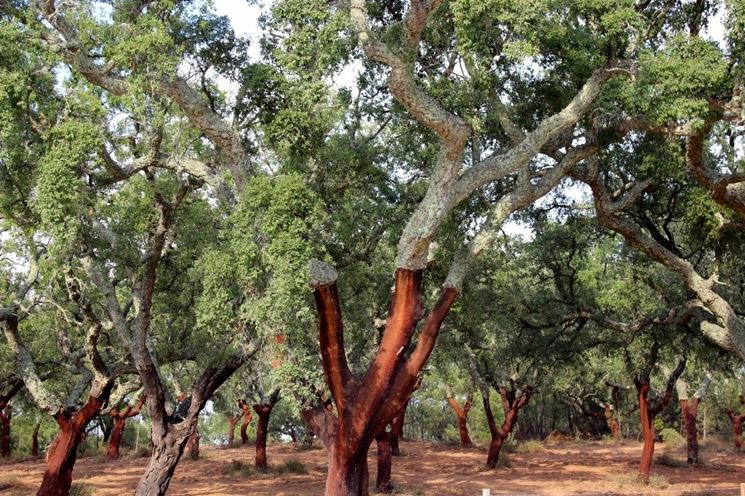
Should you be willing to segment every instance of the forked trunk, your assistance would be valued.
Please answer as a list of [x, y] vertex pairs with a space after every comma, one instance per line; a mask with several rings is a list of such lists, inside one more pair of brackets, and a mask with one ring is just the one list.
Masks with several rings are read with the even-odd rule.
[[120, 446], [124, 431], [126, 421], [126, 417], [113, 417], [113, 426], [110, 435], [106, 454], [108, 459], [115, 460], [120, 457]]
[[37, 422], [34, 429], [32, 434], [31, 453], [32, 457], [39, 457], [39, 443], [38, 436], [40, 428], [41, 423]]
[[699, 450], [697, 430], [697, 415], [700, 398], [694, 396], [691, 400], [681, 400], [681, 408], [683, 423], [686, 431], [687, 449], [687, 463], [693, 465], [699, 464]]
[[441, 326], [458, 294], [457, 290], [451, 287], [443, 287], [437, 302], [424, 319], [416, 346], [408, 353], [401, 353], [411, 345], [411, 337], [423, 315], [421, 296], [422, 271], [397, 268], [396, 281], [386, 324], [377, 353], [365, 374], [358, 378], [350, 371], [345, 355], [343, 339], [343, 326], [335, 270], [318, 261], [312, 261], [311, 266], [311, 277], [319, 318], [319, 342], [325, 377], [338, 414], [331, 437], [328, 471], [325, 495], [330, 496], [356, 496], [368, 494], [369, 477], [367, 463], [367, 452], [376, 435], [384, 429], [402, 409], [415, 387], [420, 373], [432, 351]]
[[513, 430], [518, 420], [519, 412], [528, 402], [533, 392], [534, 387], [530, 385], [525, 387], [522, 391], [518, 391], [514, 384], [509, 390], [504, 386], [499, 386], [498, 390], [501, 398], [504, 415], [504, 420], [502, 425], [497, 427], [491, 408], [489, 390], [487, 387], [482, 390], [482, 401], [491, 437], [490, 446], [486, 464], [487, 468], [497, 468], [500, 453], [505, 440]]
[[383, 432], [376, 438], [377, 448], [377, 467], [376, 492], [381, 493], [390, 493], [394, 490], [391, 478], [392, 465], [391, 440], [398, 437], [392, 432]]
[[652, 462], [654, 450], [655, 440], [654, 418], [651, 414], [648, 401], [649, 383], [642, 383], [638, 390], [638, 398], [643, 441], [643, 448], [639, 468], [639, 477], [641, 482], [645, 484], [649, 483]]
[[472, 447], [473, 444], [470, 438], [467, 423], [467, 418], [474, 398], [470, 395], [467, 399], [462, 409], [456, 400], [453, 396], [448, 396], [447, 401], [455, 413], [458, 425], [461, 447]]
[[367, 458], [367, 449], [359, 450], [355, 453], [351, 453], [348, 446], [341, 451], [336, 446], [341, 438], [337, 438], [336, 442], [329, 451], [329, 461], [325, 492], [325, 496], [369, 496], [369, 476]]
[[72, 471], [76, 461], [78, 448], [82, 439], [87, 425], [98, 413], [104, 402], [91, 396], [85, 405], [72, 414], [62, 411], [55, 415], [55, 419], [60, 427], [60, 431], [51, 446], [47, 455], [47, 464], [41, 485], [36, 496], [65, 496], [69, 494], [72, 481]]
[[11, 453], [11, 441], [10, 437], [11, 427], [11, 407], [9, 404], [4, 410], [0, 410], [0, 457], [10, 457]]

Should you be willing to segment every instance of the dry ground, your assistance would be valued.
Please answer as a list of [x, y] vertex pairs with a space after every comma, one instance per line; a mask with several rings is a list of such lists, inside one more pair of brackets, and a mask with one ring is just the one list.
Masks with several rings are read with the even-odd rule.
[[[507, 453], [508, 466], [489, 471], [482, 468], [485, 458], [485, 448], [461, 449], [451, 446], [409, 442], [402, 443], [403, 456], [394, 459], [393, 479], [398, 494], [417, 495], [481, 495], [484, 488], [490, 488], [492, 494], [531, 495], [606, 495], [657, 494], [738, 495], [740, 481], [745, 482], [745, 455], [734, 453], [732, 449], [712, 448], [702, 450], [705, 466], [691, 469], [679, 461], [685, 458], [682, 450], [667, 450], [666, 465], [655, 465], [653, 471], [666, 479], [657, 483], [666, 487], [642, 488], [631, 483], [642, 446], [633, 442], [619, 446], [595, 442], [572, 442], [558, 446], [532, 445], [534, 453]], [[289, 445], [276, 444], [269, 447], [270, 464], [274, 467], [270, 473], [258, 473], [244, 467], [252, 461], [252, 448], [203, 449], [201, 460], [183, 459], [168, 492], [173, 495], [322, 495], [325, 475], [325, 451], [319, 449], [300, 451]], [[85, 490], [80, 493], [98, 496], [131, 494], [147, 462], [145, 458], [125, 458], [110, 463], [99, 456], [78, 460], [73, 479]], [[33, 494], [45, 467], [40, 461], [33, 460], [20, 463], [0, 465], [0, 496]], [[370, 453], [371, 479], [375, 477], [374, 448]], [[293, 473], [286, 468], [288, 459], [295, 472], [305, 468], [306, 474]], [[666, 452], [664, 446], [658, 446], [655, 457]], [[235, 459], [247, 464], [230, 464]]]

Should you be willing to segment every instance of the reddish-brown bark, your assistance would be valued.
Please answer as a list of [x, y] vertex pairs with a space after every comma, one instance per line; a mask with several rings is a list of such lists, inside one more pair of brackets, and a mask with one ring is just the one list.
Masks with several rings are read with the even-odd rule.
[[255, 465], [258, 468], [265, 469], [268, 467], [267, 460], [266, 448], [268, 432], [268, 426], [271, 413], [275, 405], [279, 399], [279, 390], [275, 390], [270, 397], [267, 403], [253, 405], [253, 409], [257, 413], [258, 417], [256, 432]]
[[7, 390], [0, 392], [0, 457], [9, 457], [11, 454], [11, 445], [10, 438], [11, 426], [12, 408], [9, 402], [23, 387], [23, 381], [19, 379], [12, 379]]
[[603, 415], [607, 425], [611, 433], [612, 438], [617, 441], [621, 440], [620, 439], [620, 430], [618, 420], [616, 417], [613, 407], [610, 403], [605, 403]]
[[247, 429], [249, 425], [252, 418], [251, 408], [249, 404], [243, 400], [238, 400], [238, 405], [242, 412], [242, 416], [243, 420], [240, 429], [241, 445], [247, 445], [249, 440], [248, 438]]
[[391, 456], [400, 456], [400, 451], [399, 440], [403, 440], [403, 430], [405, 419], [405, 415], [408, 404], [408, 401], [398, 415], [394, 417], [391, 423], [391, 436], [390, 440]]
[[649, 480], [654, 449], [655, 439], [654, 416], [650, 411], [648, 400], [648, 395], [650, 387], [648, 382], [638, 384], [638, 400], [643, 442], [643, 448], [639, 468], [639, 475], [642, 481], [647, 484]]
[[393, 490], [393, 485], [391, 479], [392, 463], [391, 440], [395, 437], [395, 433], [383, 430], [376, 438], [377, 448], [377, 465], [376, 492], [381, 493], [391, 493]]
[[486, 463], [487, 468], [496, 468], [500, 452], [505, 440], [512, 431], [518, 419], [519, 412], [528, 402], [533, 392], [533, 386], [527, 386], [519, 393], [515, 387], [508, 389], [501, 385], [498, 389], [502, 402], [504, 414], [504, 420], [501, 426], [497, 427], [491, 408], [488, 389], [482, 390], [482, 396], [483, 404], [491, 436], [491, 440]]
[[5, 457], [9, 457], [11, 454], [11, 441], [10, 437], [11, 427], [10, 423], [12, 412], [12, 405], [8, 405], [2, 410], [0, 410], [0, 456]]
[[733, 434], [735, 445], [736, 450], [741, 451], [743, 447], [742, 429], [742, 425], [745, 420], [745, 413], [741, 414], [735, 413], [732, 409], [727, 409], [726, 412], [730, 419], [732, 423]]
[[113, 420], [113, 426], [109, 438], [107, 449], [107, 458], [113, 460], [120, 458], [120, 446], [126, 424], [126, 420], [139, 414], [146, 400], [146, 396], [142, 395], [138, 401], [134, 406], [128, 405], [121, 409], [112, 408], [109, 413]]
[[694, 396], [693, 398], [680, 400], [680, 404], [683, 423], [686, 431], [687, 449], [687, 463], [693, 465], [699, 464], [699, 450], [697, 428], [697, 418], [698, 408], [701, 401], [700, 397]]
[[454, 288], [444, 287], [437, 302], [424, 320], [417, 344], [408, 356], [406, 351], [410, 346], [412, 337], [423, 314], [421, 299], [421, 271], [397, 269], [396, 281], [384, 333], [380, 341], [378, 352], [363, 377], [354, 377], [348, 366], [343, 345], [343, 327], [336, 281], [317, 284], [314, 291], [319, 318], [320, 348], [326, 380], [335, 404], [338, 417], [331, 420], [329, 450], [329, 465], [326, 484], [326, 495], [367, 495], [369, 475], [366, 455], [371, 443], [401, 410], [416, 385], [419, 374], [432, 351], [443, 320], [447, 315], [458, 293]]
[[469, 395], [466, 400], [462, 408], [454, 397], [448, 395], [447, 399], [448, 403], [455, 413], [458, 425], [461, 447], [472, 447], [473, 444], [470, 438], [467, 423], [467, 417], [473, 403], [473, 395]]
[[39, 457], [39, 443], [38, 436], [41, 424], [41, 422], [37, 422], [34, 429], [32, 433], [31, 456], [35, 457]]
[[[673, 386], [682, 373], [685, 367], [685, 360], [681, 360], [676, 368], [671, 374], [668, 379], [667, 386], [661, 398], [656, 405], [651, 405], [649, 401], [650, 383], [648, 374], [634, 379], [638, 395], [638, 401], [642, 431], [643, 443], [643, 447], [639, 467], [639, 478], [642, 483], [648, 484], [650, 476], [656, 437], [654, 425], [654, 421], [657, 415], [665, 409], [672, 397]], [[651, 365], [648, 368], [650, 371], [655, 361], [651, 361]], [[656, 351], [653, 352], [656, 361]]]
[[72, 481], [72, 472], [77, 456], [78, 447], [82, 439], [87, 425], [98, 413], [100, 409], [104, 406], [110, 392], [110, 386], [105, 388], [104, 392], [96, 397], [90, 396], [85, 405], [73, 412], [61, 411], [54, 416], [60, 430], [47, 454], [47, 465], [41, 485], [36, 496], [66, 496], [69, 492]]

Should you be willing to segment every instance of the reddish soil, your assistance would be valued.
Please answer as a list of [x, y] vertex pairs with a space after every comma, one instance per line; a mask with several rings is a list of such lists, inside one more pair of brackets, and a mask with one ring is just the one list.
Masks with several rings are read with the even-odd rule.
[[[740, 481], [745, 481], [745, 456], [728, 449], [710, 447], [702, 449], [703, 467], [688, 468], [683, 449], [667, 449], [659, 445], [654, 459], [665, 453], [665, 465], [655, 464], [653, 474], [663, 477], [652, 480], [655, 487], [643, 488], [633, 482], [642, 444], [630, 443], [619, 446], [597, 442], [572, 442], [557, 446], [529, 445], [537, 452], [507, 453], [507, 465], [491, 470], [482, 469], [486, 456], [486, 446], [468, 449], [424, 443], [403, 442], [401, 457], [393, 457], [393, 480], [398, 495], [481, 495], [484, 488], [490, 488], [492, 495], [620, 495], [643, 494], [686, 495], [738, 495]], [[246, 468], [253, 460], [252, 448], [203, 449], [201, 459], [194, 461], [184, 457], [177, 470], [169, 492], [174, 495], [195, 495], [231, 496], [240, 494], [263, 495], [317, 495], [323, 493], [326, 461], [325, 451], [318, 449], [299, 451], [288, 445], [275, 444], [268, 447], [270, 471], [262, 474]], [[124, 458], [113, 462], [97, 457], [81, 459], [75, 466], [74, 483], [84, 486], [95, 496], [131, 494], [147, 462], [147, 458]], [[0, 494], [18, 496], [33, 493], [42, 476], [44, 464], [37, 460], [0, 465]], [[306, 474], [291, 473], [283, 463], [293, 459], [304, 466]], [[371, 482], [375, 476], [374, 449], [370, 452]], [[230, 465], [233, 460], [244, 462], [243, 466]]]

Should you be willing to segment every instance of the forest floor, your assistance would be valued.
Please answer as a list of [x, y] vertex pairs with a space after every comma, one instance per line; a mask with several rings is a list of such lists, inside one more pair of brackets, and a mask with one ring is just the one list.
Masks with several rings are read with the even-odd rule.
[[[489, 488], [492, 495], [629, 495], [633, 494], [696, 495], [738, 495], [740, 481], [745, 482], [745, 455], [723, 446], [702, 447], [703, 466], [692, 468], [686, 466], [684, 448], [670, 449], [660, 445], [656, 448], [653, 487], [643, 488], [633, 482], [642, 444], [628, 442], [620, 446], [601, 442], [570, 442], [552, 447], [533, 442], [526, 445], [530, 452], [506, 453], [506, 464], [493, 471], [483, 468], [487, 448], [460, 449], [451, 445], [411, 442], [403, 442], [401, 457], [395, 457], [393, 463], [393, 480], [398, 495], [482, 495], [482, 489]], [[272, 444], [268, 449], [271, 468], [266, 474], [252, 468], [253, 448], [203, 449], [199, 460], [185, 457], [178, 467], [169, 491], [172, 495], [322, 495], [325, 477], [326, 455], [323, 449], [298, 450], [287, 444]], [[75, 466], [74, 479], [79, 494], [102, 496], [132, 494], [137, 482], [147, 463], [147, 458], [124, 457], [115, 463], [100, 457], [81, 458]], [[0, 466], [0, 496], [33, 494], [42, 477], [44, 466], [38, 459]], [[374, 447], [370, 453], [371, 483], [375, 480]]]

